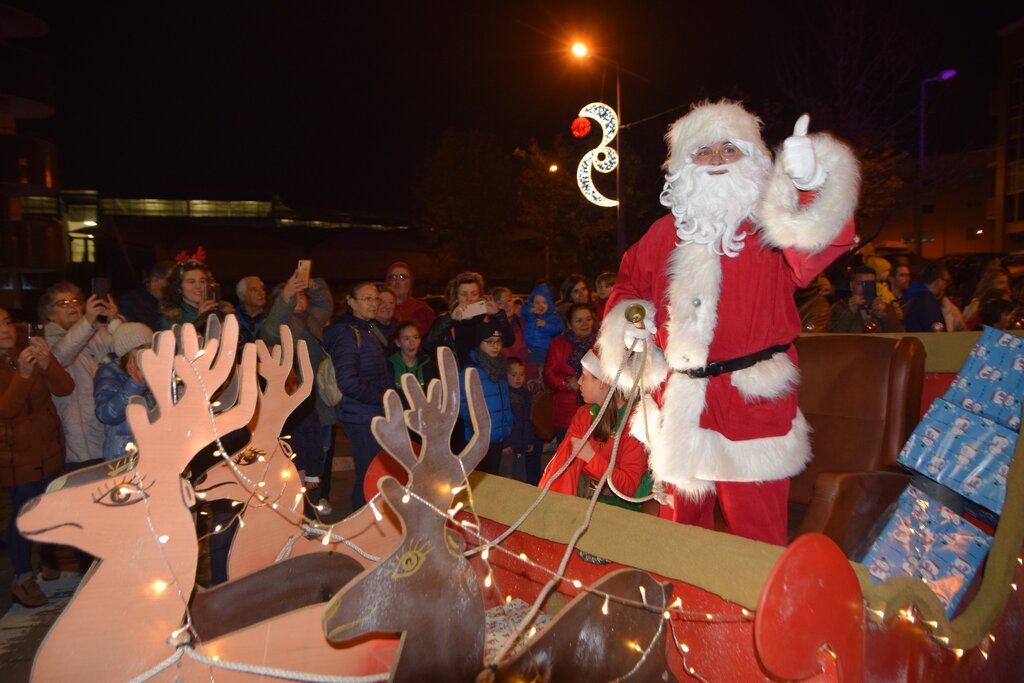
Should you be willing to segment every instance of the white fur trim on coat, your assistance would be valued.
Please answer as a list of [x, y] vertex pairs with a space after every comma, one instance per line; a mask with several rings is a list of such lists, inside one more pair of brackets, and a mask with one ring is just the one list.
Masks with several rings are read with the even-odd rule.
[[831, 136], [819, 133], [809, 136], [818, 162], [827, 172], [826, 182], [817, 192], [813, 202], [804, 206], [800, 206], [798, 191], [782, 166], [781, 160], [777, 159], [762, 198], [758, 212], [763, 236], [767, 243], [779, 248], [796, 248], [814, 253], [819, 252], [831, 244], [853, 215], [859, 198], [860, 182], [859, 164], [850, 149]]
[[753, 401], [766, 399], [773, 400], [786, 395], [795, 390], [799, 380], [799, 371], [785, 352], [773, 354], [770, 359], [756, 363], [751, 367], [729, 373], [728, 376], [733, 385], [746, 399]]
[[600, 357], [602, 374], [611, 381], [622, 368], [617, 385], [623, 392], [629, 392], [632, 388], [641, 363], [646, 364], [640, 384], [644, 393], [650, 393], [659, 387], [669, 371], [662, 351], [650, 337], [645, 345], [646, 354], [635, 353], [626, 361], [628, 351], [624, 343], [625, 328], [633, 324], [625, 319], [625, 311], [630, 305], [639, 304], [643, 306], [649, 320], [655, 320], [656, 310], [651, 302], [637, 299], [620, 301], [612, 308], [605, 311], [595, 347]]
[[790, 477], [800, 472], [811, 458], [809, 438], [810, 429], [803, 415], [798, 411], [789, 432], [783, 436], [733, 441], [714, 431], [700, 428], [699, 419], [704, 407], [708, 379], [694, 379], [674, 372], [665, 384], [663, 408], [652, 418], [651, 406], [647, 406], [647, 425], [635, 411], [631, 431], [632, 435], [642, 441], [650, 434], [650, 465], [656, 479], [672, 484], [681, 494], [691, 498], [698, 498], [712, 490], [716, 481], [772, 481]]
[[667, 276], [669, 280], [668, 301], [669, 319], [667, 323], [668, 333], [665, 356], [669, 366], [676, 371], [698, 368], [707, 364], [709, 347], [713, 338], [717, 322], [717, 307], [720, 295], [722, 274], [721, 257], [713, 253], [707, 246], [690, 242], [682, 242], [671, 253]]

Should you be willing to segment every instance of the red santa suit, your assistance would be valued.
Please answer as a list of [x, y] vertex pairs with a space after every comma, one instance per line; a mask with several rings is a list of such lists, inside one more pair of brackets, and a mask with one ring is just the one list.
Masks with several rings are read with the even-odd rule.
[[736, 359], [792, 342], [802, 330], [793, 295], [853, 243], [852, 213], [856, 203], [859, 175], [851, 152], [832, 138], [813, 135], [814, 153], [829, 173], [827, 182], [813, 195], [801, 196], [779, 164], [772, 170], [753, 221], [742, 222], [738, 231], [748, 234], [735, 257], [716, 254], [707, 245], [679, 239], [673, 215], [662, 217], [624, 255], [598, 339], [603, 373], [611, 377], [624, 365], [619, 387], [630, 388], [641, 369], [638, 355], [626, 360], [624, 311], [630, 304], [641, 303], [658, 328], [653, 343], [649, 343], [640, 381], [645, 405], [634, 412], [632, 433], [646, 444], [654, 477], [674, 493], [672, 518], [711, 528], [716, 493], [730, 532], [783, 546], [786, 542], [786, 505], [788, 478], [801, 471], [811, 456], [807, 424], [796, 405], [796, 352], [792, 346], [747, 368], [715, 376], [695, 378], [684, 373], [714, 362]]

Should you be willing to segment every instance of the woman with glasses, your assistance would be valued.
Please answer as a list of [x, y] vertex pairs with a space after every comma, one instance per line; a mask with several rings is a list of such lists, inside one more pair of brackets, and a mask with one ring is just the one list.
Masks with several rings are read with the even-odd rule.
[[343, 396], [335, 410], [351, 442], [355, 473], [355, 481], [352, 494], [352, 510], [364, 506], [363, 483], [368, 466], [380, 449], [370, 429], [370, 423], [374, 417], [383, 415], [383, 398], [385, 391], [393, 384], [384, 351], [371, 331], [371, 322], [375, 319], [379, 303], [378, 287], [371, 282], [358, 282], [350, 290], [347, 297], [349, 311], [324, 331], [323, 341], [325, 349], [333, 360], [338, 386]]
[[105, 428], [95, 416], [94, 379], [100, 364], [113, 351], [112, 332], [123, 322], [118, 315], [118, 309], [112, 297], [100, 298], [93, 294], [86, 298], [79, 287], [72, 282], [62, 281], [51, 286], [44, 293], [38, 305], [39, 320], [45, 324], [45, 336], [55, 358], [74, 380], [76, 389], [69, 395], [55, 398], [54, 402], [61, 418], [66, 438], [66, 464], [68, 469], [78, 469], [103, 461]]
[[32, 543], [20, 534], [15, 525], [18, 512], [25, 503], [44, 492], [49, 482], [63, 465], [65, 451], [64, 434], [51, 396], [67, 397], [74, 388], [73, 380], [51, 353], [49, 346], [42, 337], [32, 337], [26, 346], [18, 343], [15, 325], [8, 311], [0, 308], [0, 433], [5, 435], [0, 441], [0, 483], [8, 494], [11, 506], [7, 539], [8, 551], [13, 570], [12, 595], [14, 600], [28, 607], [35, 607], [47, 604], [48, 600], [36, 581], [32, 566]]

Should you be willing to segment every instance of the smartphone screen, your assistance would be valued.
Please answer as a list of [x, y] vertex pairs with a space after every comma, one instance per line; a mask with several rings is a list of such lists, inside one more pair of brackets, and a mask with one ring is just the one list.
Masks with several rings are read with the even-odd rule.
[[309, 281], [311, 270], [311, 260], [303, 259], [299, 259], [297, 266], [296, 273], [303, 279], [307, 286]]
[[111, 294], [111, 282], [110, 278], [104, 277], [95, 277], [91, 279], [91, 288], [92, 294], [101, 299], [105, 299]]
[[865, 301], [865, 306], [869, 307], [872, 305], [877, 293], [876, 282], [872, 281], [860, 281], [862, 295]]
[[486, 302], [482, 301], [477, 301], [466, 306], [464, 312], [465, 318], [475, 317], [486, 313]]

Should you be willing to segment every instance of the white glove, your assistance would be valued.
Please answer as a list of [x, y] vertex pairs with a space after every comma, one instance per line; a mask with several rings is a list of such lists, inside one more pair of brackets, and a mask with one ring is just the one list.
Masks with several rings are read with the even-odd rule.
[[809, 115], [805, 113], [799, 117], [794, 127], [794, 134], [784, 141], [782, 156], [783, 168], [798, 189], [807, 191], [819, 189], [824, 183], [827, 175], [825, 169], [817, 163], [811, 141], [806, 136], [809, 124]]
[[623, 339], [625, 347], [636, 352], [643, 352], [645, 348], [645, 341], [656, 333], [657, 327], [649, 315], [643, 322], [643, 326], [639, 328], [631, 324], [627, 324], [624, 329], [624, 335]]
[[655, 480], [652, 489], [652, 495], [655, 500], [661, 504], [674, 508], [674, 497], [666, 490], [664, 482], [660, 480]]

